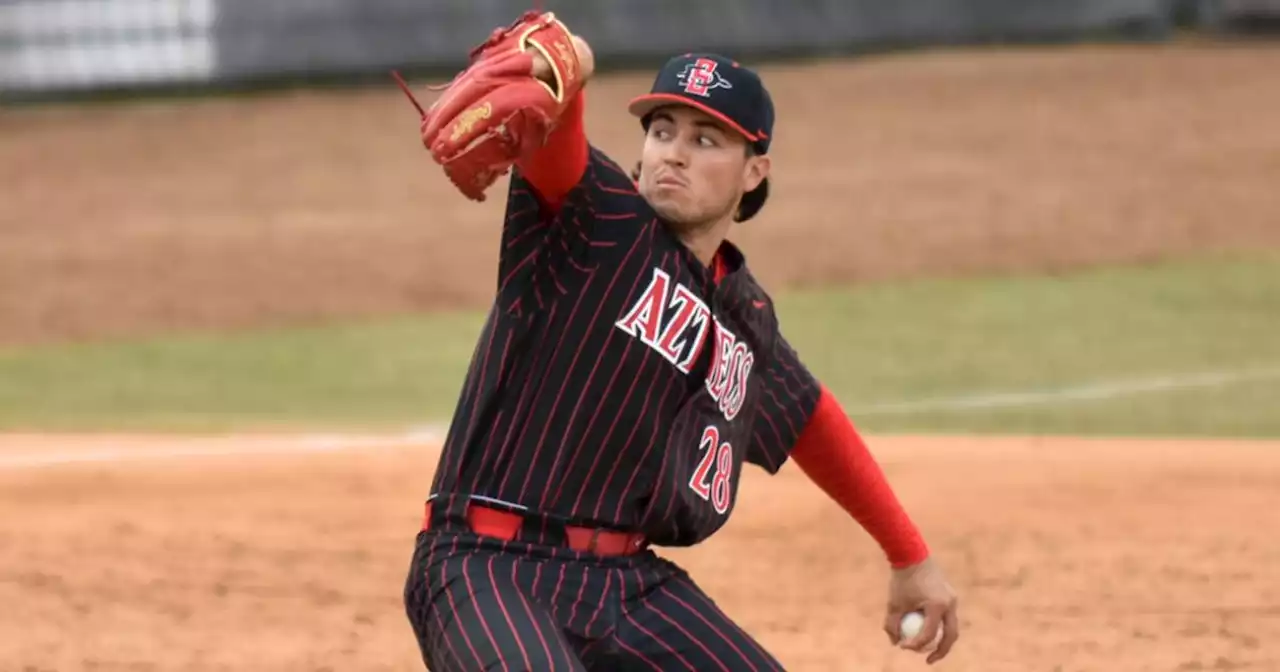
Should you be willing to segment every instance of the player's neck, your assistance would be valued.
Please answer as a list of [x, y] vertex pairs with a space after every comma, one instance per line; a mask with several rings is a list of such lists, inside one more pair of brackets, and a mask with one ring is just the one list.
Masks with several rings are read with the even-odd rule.
[[685, 230], [677, 234], [682, 243], [708, 268], [712, 266], [715, 256], [726, 238], [733, 222], [731, 218], [726, 218], [714, 223]]

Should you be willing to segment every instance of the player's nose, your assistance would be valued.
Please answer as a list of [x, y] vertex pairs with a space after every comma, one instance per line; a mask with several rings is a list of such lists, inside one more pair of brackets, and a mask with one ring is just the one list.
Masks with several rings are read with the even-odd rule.
[[689, 151], [684, 142], [669, 142], [662, 145], [661, 153], [660, 157], [664, 163], [675, 166], [684, 167], [688, 165]]

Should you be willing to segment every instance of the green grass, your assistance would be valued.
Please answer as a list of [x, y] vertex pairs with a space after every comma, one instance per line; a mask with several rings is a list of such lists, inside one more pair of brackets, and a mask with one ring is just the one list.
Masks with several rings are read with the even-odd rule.
[[[857, 410], [890, 402], [1051, 389], [1111, 381], [1280, 366], [1280, 258], [1222, 259], [1088, 270], [1064, 275], [938, 280], [778, 295], [784, 330], [809, 365], [838, 395], [864, 430], [882, 432], [1015, 432], [1101, 434], [1280, 436], [1280, 380], [1270, 378], [1207, 388], [1166, 391], [1111, 398], [1003, 408], [859, 414]], [[175, 337], [143, 342], [56, 346], [0, 351], [0, 429], [214, 430], [248, 428], [391, 428], [448, 420], [483, 316], [472, 313], [407, 317], [356, 324], [285, 329], [228, 335]]]
[[95, 429], [214, 430], [245, 428], [398, 427], [448, 418], [458, 394], [482, 316], [449, 314], [422, 318], [398, 318], [369, 323], [260, 331], [228, 335], [186, 336], [141, 342], [79, 345], [0, 352], [0, 429], [39, 428], [63, 430]]
[[1280, 256], [1242, 260], [1223, 259], [1096, 269], [1063, 275], [924, 282], [852, 292], [831, 291], [791, 297], [782, 310], [784, 323], [803, 356], [836, 392], [861, 425], [878, 431], [995, 432], [1179, 435], [1280, 436], [1280, 381], [1275, 378], [1204, 388], [1006, 408], [858, 414], [857, 409], [892, 402], [1057, 389], [1110, 382], [1215, 372], [1280, 368]]

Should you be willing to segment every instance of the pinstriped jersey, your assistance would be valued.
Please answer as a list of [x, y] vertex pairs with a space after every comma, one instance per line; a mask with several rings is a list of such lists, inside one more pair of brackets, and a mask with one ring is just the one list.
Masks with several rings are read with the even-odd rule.
[[744, 461], [775, 473], [783, 464], [817, 402], [820, 386], [781, 334], [772, 301], [747, 270], [742, 253], [727, 242], [721, 251], [731, 272], [720, 281], [667, 228], [639, 194], [625, 170], [592, 146], [586, 171], [556, 213], [545, 213], [518, 169], [512, 174], [501, 244], [495, 300], [480, 334], [433, 482], [432, 493], [464, 493], [558, 515], [577, 523], [643, 531], [657, 545], [690, 545], [711, 536], [732, 513]]

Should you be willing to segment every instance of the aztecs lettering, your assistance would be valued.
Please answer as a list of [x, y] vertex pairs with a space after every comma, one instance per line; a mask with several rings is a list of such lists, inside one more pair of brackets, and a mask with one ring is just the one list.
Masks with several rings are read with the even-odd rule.
[[635, 304], [615, 326], [656, 350], [682, 372], [688, 374], [698, 355], [713, 320], [710, 311], [702, 300], [681, 284], [672, 282], [668, 274], [655, 267], [652, 280]]
[[704, 385], [726, 420], [732, 420], [740, 413], [745, 401], [750, 373], [754, 363], [754, 355], [749, 347], [715, 317], [701, 299], [682, 284], [672, 281], [667, 273], [655, 267], [652, 281], [624, 317], [615, 323], [617, 327], [656, 351], [683, 373], [688, 374], [708, 343], [714, 348], [712, 364]]
[[754, 363], [754, 355], [744, 341], [740, 340], [731, 332], [723, 327], [717, 319], [716, 324], [713, 358], [711, 372], [706, 381], [706, 386], [712, 398], [718, 402], [718, 406], [726, 420], [733, 420], [741, 410], [745, 402], [750, 373]]

